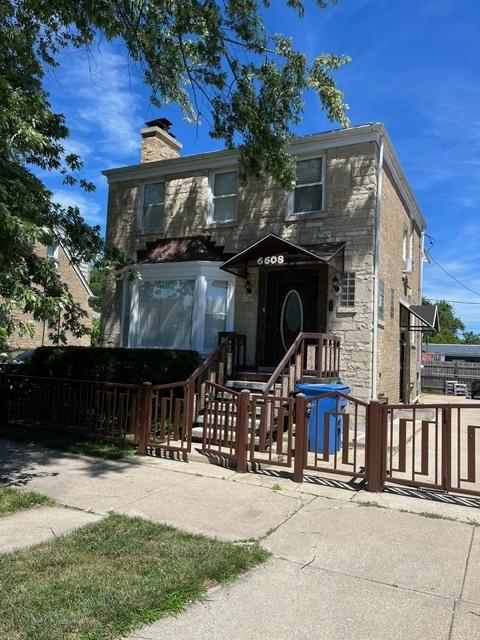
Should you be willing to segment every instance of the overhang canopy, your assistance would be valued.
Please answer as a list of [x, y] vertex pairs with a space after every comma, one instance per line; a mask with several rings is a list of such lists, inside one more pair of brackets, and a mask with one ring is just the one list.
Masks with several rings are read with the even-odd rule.
[[[408, 306], [401, 302], [401, 305], [405, 308], [409, 315], [408, 326], [402, 327], [410, 330], [435, 333], [440, 330], [437, 305], [414, 305]], [[420, 326], [411, 326], [410, 321], [410, 315], [421, 321]]]
[[137, 251], [137, 260], [139, 264], [199, 261], [206, 261], [223, 262], [232, 254], [224, 254], [222, 246], [215, 246], [215, 243], [207, 236], [200, 236], [173, 238], [164, 238], [146, 243], [146, 248]]
[[238, 253], [222, 264], [219, 268], [235, 275], [246, 278], [248, 266], [267, 266], [313, 264], [329, 264], [339, 271], [343, 273], [343, 252], [346, 242], [327, 242], [304, 245], [299, 245], [273, 234], [268, 234]]

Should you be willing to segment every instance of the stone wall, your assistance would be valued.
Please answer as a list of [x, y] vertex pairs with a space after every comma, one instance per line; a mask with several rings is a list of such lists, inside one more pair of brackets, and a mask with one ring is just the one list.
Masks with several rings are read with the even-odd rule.
[[[267, 233], [273, 233], [304, 245], [328, 241], [346, 241], [345, 270], [356, 272], [356, 303], [354, 309], [341, 309], [332, 288], [333, 270], [329, 270], [329, 299], [333, 304], [333, 310], [327, 312], [327, 329], [342, 337], [342, 376], [358, 396], [365, 399], [369, 396], [371, 384], [373, 279], [373, 236], [376, 194], [377, 145], [373, 141], [323, 150], [319, 148], [318, 155], [325, 155], [325, 208], [323, 212], [291, 219], [288, 213], [288, 193], [270, 180], [253, 180], [245, 187], [239, 187], [237, 221], [216, 226], [207, 224], [209, 200], [209, 172], [207, 167], [203, 170], [162, 176], [166, 183], [164, 226], [146, 234], [136, 232], [141, 181], [113, 182], [110, 186], [108, 205], [107, 240], [131, 255], [148, 241], [160, 237], [178, 237], [200, 234], [208, 235], [227, 252], [233, 253], [243, 249]], [[235, 330], [248, 335], [248, 361], [254, 364], [258, 298], [258, 270], [253, 268], [250, 277], [254, 293], [250, 296], [245, 292], [243, 280], [239, 280], [235, 298]], [[123, 283], [110, 281], [105, 288], [102, 328], [103, 345], [120, 345], [122, 295]]]
[[[66, 283], [75, 301], [80, 304], [83, 309], [87, 311], [88, 315], [82, 323], [91, 329], [92, 321], [92, 310], [88, 305], [88, 294], [74, 269], [70, 264], [68, 258], [62, 248], [59, 246], [58, 255], [58, 268], [62, 281]], [[42, 346], [49, 346], [53, 344], [49, 337], [50, 330], [46, 323], [38, 321], [34, 321], [35, 331], [33, 335], [20, 336], [15, 334], [9, 338], [7, 345], [7, 351], [23, 351]], [[85, 335], [79, 338], [67, 334], [68, 339], [67, 344], [78, 346], [90, 346], [90, 335]], [[28, 314], [16, 314], [16, 319], [25, 322], [33, 321], [33, 317]], [[47, 252], [47, 248], [39, 244], [37, 251], [39, 255], [46, 256]]]
[[[382, 187], [380, 237], [379, 278], [385, 282], [385, 307], [384, 320], [378, 320], [378, 395], [387, 397], [390, 403], [396, 403], [399, 399], [400, 342], [400, 298], [411, 304], [420, 304], [419, 296], [420, 252], [421, 235], [417, 227], [411, 223], [407, 207], [388, 170], [384, 170]], [[407, 360], [410, 368], [410, 385], [409, 394], [411, 399], [417, 395], [414, 391], [419, 349], [417, 332], [406, 333], [408, 354]], [[402, 252], [404, 232], [413, 232], [412, 255], [415, 265], [414, 273], [408, 275], [408, 287], [403, 273], [404, 265]], [[394, 294], [393, 318], [391, 312], [391, 292], [393, 288]]]

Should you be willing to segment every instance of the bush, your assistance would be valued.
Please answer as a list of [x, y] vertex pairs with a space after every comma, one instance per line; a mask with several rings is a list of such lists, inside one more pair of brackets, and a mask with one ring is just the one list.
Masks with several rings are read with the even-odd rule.
[[36, 349], [29, 364], [23, 367], [21, 372], [30, 375], [87, 380], [140, 384], [146, 381], [156, 384], [166, 384], [186, 380], [200, 363], [200, 356], [196, 351], [178, 350], [83, 347], [42, 347]]

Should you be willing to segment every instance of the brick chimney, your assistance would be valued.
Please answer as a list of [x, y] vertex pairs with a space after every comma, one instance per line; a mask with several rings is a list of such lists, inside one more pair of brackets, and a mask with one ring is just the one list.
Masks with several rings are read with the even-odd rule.
[[179, 157], [182, 146], [175, 137], [169, 130], [172, 124], [167, 118], [159, 118], [154, 120], [146, 122], [146, 127], [141, 130], [142, 141], [141, 154], [141, 163], [170, 159]]

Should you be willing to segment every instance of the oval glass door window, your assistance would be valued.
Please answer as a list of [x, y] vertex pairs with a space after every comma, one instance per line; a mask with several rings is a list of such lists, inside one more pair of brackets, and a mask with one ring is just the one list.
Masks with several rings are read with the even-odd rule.
[[282, 343], [285, 350], [289, 350], [288, 349], [296, 337], [303, 329], [303, 307], [302, 300], [297, 290], [292, 289], [287, 293], [283, 302], [280, 321], [281, 337]]

